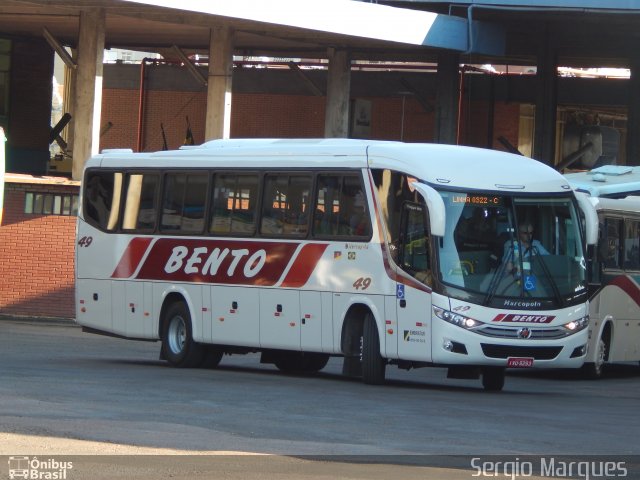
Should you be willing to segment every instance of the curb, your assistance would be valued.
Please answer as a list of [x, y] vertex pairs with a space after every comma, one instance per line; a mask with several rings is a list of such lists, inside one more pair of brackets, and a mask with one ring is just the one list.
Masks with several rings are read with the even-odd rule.
[[7, 321], [17, 323], [24, 323], [35, 324], [52, 325], [73, 326], [77, 325], [74, 318], [43, 317], [35, 316], [26, 316], [14, 315], [0, 314], [0, 322]]

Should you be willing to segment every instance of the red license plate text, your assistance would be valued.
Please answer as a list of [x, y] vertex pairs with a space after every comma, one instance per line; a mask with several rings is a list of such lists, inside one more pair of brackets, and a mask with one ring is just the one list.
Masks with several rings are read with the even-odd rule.
[[533, 367], [534, 359], [526, 357], [511, 357], [507, 359], [507, 368], [529, 368]]

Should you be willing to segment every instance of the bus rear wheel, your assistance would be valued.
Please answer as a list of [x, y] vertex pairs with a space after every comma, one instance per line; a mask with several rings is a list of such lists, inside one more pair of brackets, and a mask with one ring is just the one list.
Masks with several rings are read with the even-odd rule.
[[304, 373], [316, 373], [323, 369], [327, 364], [330, 358], [328, 354], [316, 353], [305, 353], [306, 361], [304, 367]]
[[201, 364], [201, 368], [207, 368], [212, 369], [216, 368], [219, 364], [225, 352], [220, 348], [212, 346], [208, 346], [205, 351], [204, 358]]
[[192, 336], [192, 329], [190, 313], [186, 305], [182, 302], [175, 302], [168, 307], [163, 317], [162, 341], [163, 357], [173, 366], [184, 368], [198, 367], [202, 364], [205, 358], [205, 350], [204, 346], [195, 342]]
[[275, 366], [281, 371], [287, 373], [316, 373], [324, 368], [328, 362], [330, 355], [318, 353], [288, 352], [279, 354], [274, 361]]
[[501, 367], [485, 367], [482, 371], [482, 385], [486, 391], [500, 391], [503, 389], [505, 381], [505, 369]]
[[362, 377], [365, 384], [379, 385], [384, 383], [385, 376], [386, 360], [380, 354], [380, 344], [378, 332], [373, 316], [369, 313], [365, 317], [364, 321], [361, 351], [362, 371]]

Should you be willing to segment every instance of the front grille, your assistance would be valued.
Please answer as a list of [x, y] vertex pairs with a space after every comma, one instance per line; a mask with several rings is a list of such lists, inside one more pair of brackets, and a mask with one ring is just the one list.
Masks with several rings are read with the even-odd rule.
[[[487, 324], [488, 325], [474, 329], [474, 332], [484, 336], [499, 338], [518, 338], [518, 330], [522, 327], [505, 327]], [[531, 332], [529, 339], [551, 339], [564, 338], [572, 333], [562, 327], [550, 327], [548, 328], [530, 328]]]
[[496, 358], [505, 359], [511, 357], [521, 357], [532, 358], [538, 360], [549, 360], [558, 356], [562, 349], [562, 347], [547, 347], [525, 346], [500, 345], [486, 344], [482, 343], [481, 346], [484, 355], [490, 358]]

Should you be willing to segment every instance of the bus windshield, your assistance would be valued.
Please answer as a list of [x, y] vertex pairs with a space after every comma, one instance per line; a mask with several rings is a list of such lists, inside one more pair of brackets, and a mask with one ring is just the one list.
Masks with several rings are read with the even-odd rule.
[[440, 190], [446, 209], [446, 230], [437, 247], [439, 278], [448, 295], [489, 306], [565, 306], [583, 300], [586, 295], [586, 263], [582, 245], [580, 219], [577, 209], [571, 196], [523, 196], [476, 192], [464, 192]]

